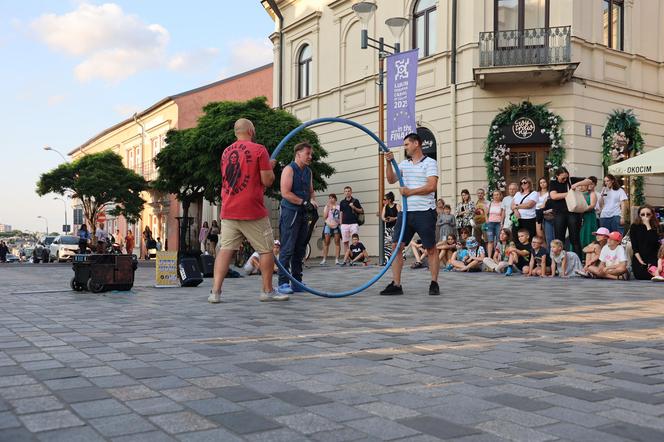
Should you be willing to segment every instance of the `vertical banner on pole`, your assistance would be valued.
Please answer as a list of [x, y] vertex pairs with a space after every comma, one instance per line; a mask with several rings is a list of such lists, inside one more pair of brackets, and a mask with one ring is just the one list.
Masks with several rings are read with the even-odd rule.
[[418, 59], [418, 49], [391, 55], [386, 58], [387, 64], [387, 136], [386, 143], [389, 148], [402, 146], [404, 137], [410, 133], [416, 133], [415, 101]]
[[159, 251], [156, 256], [155, 277], [155, 287], [161, 288], [162, 287], [179, 287], [179, 282], [177, 276], [177, 252], [173, 251]]

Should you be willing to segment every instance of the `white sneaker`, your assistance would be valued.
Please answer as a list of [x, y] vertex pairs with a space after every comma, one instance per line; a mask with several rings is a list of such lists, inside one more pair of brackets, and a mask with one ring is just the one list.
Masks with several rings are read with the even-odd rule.
[[320, 266], [325, 266], [326, 264], [326, 259], [324, 259], [320, 262]]
[[339, 259], [335, 259], [335, 265], [341, 265], [341, 263]]
[[575, 272], [576, 274], [587, 278], [588, 277], [588, 273], [586, 271], [577, 269]]
[[208, 298], [208, 302], [211, 303], [220, 303], [221, 301], [220, 296], [221, 298], [221, 293], [212, 293], [212, 290]]
[[656, 281], [660, 282], [664, 281], [664, 277], [660, 276], [655, 276], [651, 278], [652, 281]]
[[281, 301], [288, 301], [290, 297], [289, 296], [288, 294], [282, 294], [273, 289], [271, 292], [267, 293], [263, 292], [260, 296], [260, 301], [262, 302]]

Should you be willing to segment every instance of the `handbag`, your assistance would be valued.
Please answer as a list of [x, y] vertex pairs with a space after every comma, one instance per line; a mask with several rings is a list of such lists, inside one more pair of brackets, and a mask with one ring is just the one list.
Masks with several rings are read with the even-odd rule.
[[565, 198], [565, 201], [569, 212], [576, 213], [585, 213], [588, 209], [588, 204], [585, 199], [583, 193], [577, 190], [572, 190], [570, 187]]
[[359, 213], [361, 214], [357, 214], [357, 223], [359, 226], [364, 225], [365, 221], [365, 217], [364, 213]]

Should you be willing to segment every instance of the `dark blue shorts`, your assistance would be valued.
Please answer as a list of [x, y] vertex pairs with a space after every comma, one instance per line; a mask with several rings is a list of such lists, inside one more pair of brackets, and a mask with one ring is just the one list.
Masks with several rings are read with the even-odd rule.
[[[407, 220], [406, 227], [402, 241], [407, 246], [417, 232], [425, 249], [429, 249], [435, 247], [436, 242], [435, 237], [437, 215], [435, 209], [431, 209], [426, 211], [416, 211], [407, 213]], [[393, 243], [397, 242], [399, 238], [402, 222], [402, 212], [399, 212], [393, 234], [392, 239]]]

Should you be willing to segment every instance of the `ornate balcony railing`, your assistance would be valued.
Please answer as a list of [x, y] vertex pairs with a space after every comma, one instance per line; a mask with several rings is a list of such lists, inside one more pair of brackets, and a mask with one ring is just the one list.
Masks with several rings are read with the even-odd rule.
[[134, 171], [138, 174], [142, 176], [146, 181], [152, 181], [156, 179], [158, 175], [158, 171], [155, 165], [153, 160], [149, 160], [138, 164], [135, 166]]
[[539, 28], [519, 30], [511, 30], [495, 32], [482, 32], [479, 37], [480, 53], [480, 67], [561, 64], [571, 62], [571, 26]]

